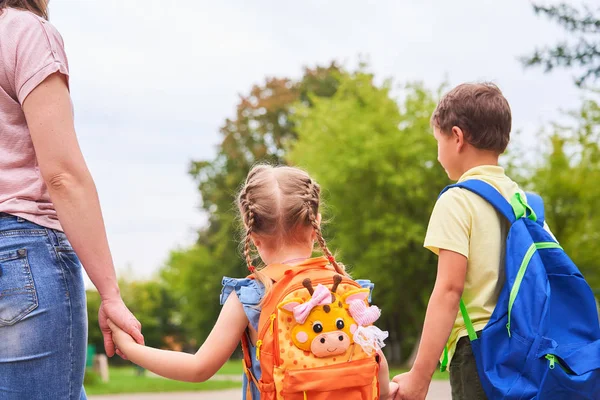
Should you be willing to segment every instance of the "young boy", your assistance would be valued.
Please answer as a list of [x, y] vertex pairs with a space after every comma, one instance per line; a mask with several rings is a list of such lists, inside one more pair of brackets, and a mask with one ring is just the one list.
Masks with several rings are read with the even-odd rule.
[[[459, 302], [462, 297], [476, 331], [481, 331], [490, 319], [496, 305], [500, 291], [504, 283], [504, 255], [508, 223], [491, 205], [474, 193], [458, 188], [451, 188], [439, 198], [432, 213], [425, 240], [424, 246], [439, 256], [436, 282], [428, 306], [418, 355], [411, 371], [393, 378], [399, 385], [398, 399], [425, 399], [432, 377], [445, 346], [448, 345], [450, 381], [453, 399], [477, 400], [486, 398], [480, 382], [463, 318], [459, 312]], [[503, 168], [498, 166], [498, 159], [509, 143], [511, 127], [511, 109], [500, 90], [493, 83], [461, 84], [445, 95], [432, 115], [431, 122], [438, 145], [438, 159], [451, 180], [460, 182], [471, 179], [478, 179], [489, 183], [508, 199], [520, 190], [518, 185], [505, 175]]]

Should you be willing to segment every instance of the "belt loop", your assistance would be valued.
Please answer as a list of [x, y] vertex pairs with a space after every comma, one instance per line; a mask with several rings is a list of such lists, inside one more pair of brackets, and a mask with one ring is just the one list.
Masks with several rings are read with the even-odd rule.
[[60, 244], [59, 239], [54, 230], [49, 228], [46, 228], [46, 231], [49, 238], [50, 242], [54, 247], [58, 247]]

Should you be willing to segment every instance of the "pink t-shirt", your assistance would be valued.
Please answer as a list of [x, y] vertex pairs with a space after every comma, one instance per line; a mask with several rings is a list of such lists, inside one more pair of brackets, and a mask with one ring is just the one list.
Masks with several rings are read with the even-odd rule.
[[62, 230], [46, 186], [40, 172], [30, 134], [22, 108], [22, 103], [31, 92], [35, 88], [50, 75], [58, 71], [68, 77], [68, 65], [62, 38], [56, 29], [45, 20], [30, 12], [8, 8], [0, 11], [0, 211], [24, 218], [45, 227]]

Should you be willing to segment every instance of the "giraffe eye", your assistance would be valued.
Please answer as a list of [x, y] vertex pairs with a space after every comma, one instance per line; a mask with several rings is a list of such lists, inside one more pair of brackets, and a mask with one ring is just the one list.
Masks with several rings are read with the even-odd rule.
[[323, 331], [323, 327], [321, 323], [319, 322], [315, 322], [312, 327], [314, 332], [317, 333], [321, 333]]
[[343, 319], [339, 318], [338, 320], [337, 318], [336, 325], [337, 329], [341, 330], [342, 329], [345, 327], [345, 323], [344, 323]]

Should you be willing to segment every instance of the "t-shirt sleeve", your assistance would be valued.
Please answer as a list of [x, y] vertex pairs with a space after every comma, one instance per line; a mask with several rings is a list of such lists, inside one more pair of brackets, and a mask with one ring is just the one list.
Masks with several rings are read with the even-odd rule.
[[56, 29], [47, 21], [27, 13], [23, 13], [17, 26], [19, 31], [15, 33], [15, 71], [15, 89], [19, 103], [22, 104], [28, 95], [42, 82], [53, 73], [60, 72], [68, 79], [68, 63], [62, 38]]
[[460, 254], [469, 257], [469, 246], [471, 230], [471, 215], [466, 197], [459, 188], [453, 188], [444, 193], [435, 204], [429, 223], [424, 243], [424, 247], [439, 255], [440, 249], [449, 250]]

